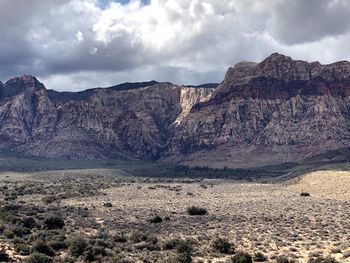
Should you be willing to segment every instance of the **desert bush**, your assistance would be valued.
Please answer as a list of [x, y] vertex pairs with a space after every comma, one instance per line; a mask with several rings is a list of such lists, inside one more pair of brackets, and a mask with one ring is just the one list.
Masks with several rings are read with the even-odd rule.
[[48, 245], [42, 241], [36, 241], [32, 246], [30, 250], [32, 254], [36, 252], [42, 254], [44, 254], [48, 256], [54, 256], [55, 253], [53, 249]]
[[30, 229], [35, 228], [37, 224], [35, 218], [33, 217], [27, 217], [23, 218], [23, 219], [22, 223], [24, 227]]
[[194, 206], [191, 206], [187, 208], [187, 210], [188, 214], [193, 216], [194, 215], [204, 215], [208, 214], [208, 213], [207, 209]]
[[28, 257], [25, 262], [28, 263], [53, 263], [53, 262], [52, 258], [44, 254], [36, 253], [34, 253]]
[[70, 241], [69, 250], [71, 255], [76, 257], [80, 256], [84, 253], [86, 248], [88, 247], [88, 243], [87, 242], [84, 238], [80, 237], [76, 237]]
[[135, 233], [131, 234], [130, 239], [131, 242], [135, 243], [139, 243], [143, 241], [146, 241], [148, 237], [145, 233], [139, 232], [133, 232]]
[[276, 263], [295, 263], [297, 262], [293, 259], [290, 259], [284, 256], [280, 256], [276, 258]]
[[32, 232], [31, 231], [29, 228], [23, 227], [16, 227], [12, 229], [12, 230], [15, 235], [15, 236], [19, 237], [23, 237], [28, 235]]
[[14, 246], [15, 251], [20, 255], [25, 256], [30, 254], [30, 246], [27, 246], [29, 245], [23, 243], [19, 243]]
[[56, 215], [48, 215], [44, 220], [44, 224], [46, 228], [50, 230], [57, 229], [61, 229], [63, 228], [65, 224], [63, 219], [60, 217]]
[[83, 254], [83, 259], [88, 262], [91, 262], [96, 260], [99, 258], [107, 255], [105, 248], [98, 246], [88, 246], [85, 250]]
[[157, 237], [155, 236], [151, 236], [147, 238], [146, 246], [145, 246], [147, 250], [152, 251], [156, 250], [160, 250], [160, 248], [158, 244], [159, 241]]
[[0, 262], [7, 262], [11, 261], [11, 260], [8, 254], [4, 250], [0, 249]]
[[113, 238], [114, 241], [118, 243], [126, 243], [127, 241], [127, 237], [123, 234], [116, 234]]
[[173, 255], [169, 257], [165, 260], [165, 263], [192, 263], [193, 261], [191, 255], [187, 253], [178, 253], [180, 254]]
[[300, 193], [300, 196], [305, 197], [309, 197], [310, 195], [311, 194], [307, 192], [304, 192]]
[[14, 232], [10, 229], [5, 229], [3, 233], [4, 236], [8, 239], [13, 239], [15, 236]]
[[266, 257], [263, 253], [259, 252], [256, 252], [254, 255], [254, 262], [264, 262], [268, 260], [267, 255]]
[[232, 263], [253, 263], [252, 256], [250, 254], [243, 252], [238, 252], [231, 260]]
[[55, 236], [46, 243], [56, 251], [60, 250], [65, 249], [68, 247], [66, 240], [63, 238], [65, 237]]
[[227, 254], [234, 253], [234, 248], [233, 250], [232, 246], [227, 239], [223, 238], [218, 238], [213, 241], [212, 246], [213, 250], [219, 252], [223, 254]]
[[188, 241], [180, 240], [178, 244], [176, 246], [176, 251], [181, 254], [185, 253], [187, 254], [191, 254], [192, 252], [192, 246]]
[[59, 198], [53, 195], [51, 196], [47, 196], [42, 198], [42, 201], [46, 204], [50, 204], [60, 199], [57, 199]]
[[171, 250], [176, 248], [180, 242], [185, 242], [180, 239], [176, 238], [173, 239], [171, 239], [164, 242], [163, 247], [164, 250]]
[[152, 218], [150, 220], [151, 223], [159, 223], [163, 222], [163, 219], [158, 215], [157, 215]]
[[326, 258], [321, 257], [317, 257], [315, 258], [309, 258], [308, 263], [338, 263], [338, 261], [333, 258], [328, 257]]

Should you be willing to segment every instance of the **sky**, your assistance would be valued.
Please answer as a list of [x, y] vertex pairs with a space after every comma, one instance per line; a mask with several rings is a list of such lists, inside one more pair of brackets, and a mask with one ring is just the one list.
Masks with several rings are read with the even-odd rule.
[[49, 89], [73, 91], [96, 87], [104, 87], [124, 82], [146, 81], [150, 80], [167, 81], [177, 84], [198, 84], [222, 81], [227, 68], [241, 61], [252, 61], [259, 62], [275, 51], [295, 58], [310, 61], [319, 61], [324, 64], [342, 60], [350, 60], [350, 0], [148, 0], [24, 0], [0, 0], [0, 80], [4, 82], [14, 76], [29, 74], [36, 76]]

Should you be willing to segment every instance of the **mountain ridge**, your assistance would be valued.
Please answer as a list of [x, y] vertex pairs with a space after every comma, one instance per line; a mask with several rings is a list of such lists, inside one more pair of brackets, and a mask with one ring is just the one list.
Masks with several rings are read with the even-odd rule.
[[47, 89], [32, 76], [26, 75], [12, 79], [4, 84], [0, 84], [1, 95], [0, 104], [0, 149], [9, 149], [36, 156], [55, 158], [83, 159], [135, 158], [170, 163], [217, 167], [243, 168], [287, 163], [322, 162], [342, 161], [349, 158], [350, 139], [350, 63], [346, 61], [323, 65], [318, 62], [306, 62], [276, 53], [260, 62], [241, 62], [229, 68], [222, 83], [193, 86], [179, 86], [166, 82], [160, 83], [155, 81], [134, 83], [126, 83], [106, 88], [98, 88], [77, 92], [59, 92]]
[[[322, 65], [316, 62], [309, 63], [275, 53], [256, 65], [244, 63], [229, 69], [222, 84], [218, 86], [209, 100], [194, 105], [189, 115], [176, 130], [169, 149], [169, 156], [175, 160], [183, 160], [190, 165], [203, 165], [210, 162], [212, 166], [245, 167], [258, 166], [288, 162], [304, 162], [318, 155], [317, 161], [333, 161], [348, 158], [347, 150], [350, 136], [348, 130], [350, 122], [349, 118], [350, 62], [339, 62], [326, 65]], [[338, 152], [331, 158], [327, 158], [327, 152]], [[177, 152], [181, 153], [178, 159], [173, 157]]]

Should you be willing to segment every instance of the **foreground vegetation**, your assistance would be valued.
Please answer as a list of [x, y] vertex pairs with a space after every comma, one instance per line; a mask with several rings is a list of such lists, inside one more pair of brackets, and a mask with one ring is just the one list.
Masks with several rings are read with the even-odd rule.
[[[90, 172], [35, 173], [30, 176], [19, 174], [2, 175], [0, 182], [0, 262], [171, 262], [207, 262], [215, 260], [222, 262], [275, 262], [279, 263], [298, 262], [320, 263], [347, 262], [350, 255], [346, 230], [346, 223], [350, 214], [347, 203], [339, 200], [320, 199], [314, 189], [301, 189], [291, 190], [291, 186], [226, 182], [220, 180], [149, 178], [107, 175], [94, 170]], [[328, 217], [323, 211], [332, 211], [332, 216]]]

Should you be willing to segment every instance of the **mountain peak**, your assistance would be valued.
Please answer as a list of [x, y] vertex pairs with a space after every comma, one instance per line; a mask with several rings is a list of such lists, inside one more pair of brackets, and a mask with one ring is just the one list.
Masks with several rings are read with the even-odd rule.
[[40, 82], [39, 82], [37, 78], [31, 75], [26, 75], [19, 77], [15, 77], [7, 81], [3, 86], [3, 90], [2, 97], [5, 98], [11, 97], [30, 89], [35, 90], [40, 90], [45, 89], [45, 86]]
[[29, 74], [25, 74], [21, 76], [16, 76], [7, 81], [5, 84], [15, 83], [16, 82], [22, 82], [31, 83], [29, 82], [36, 83], [34, 84], [40, 83], [35, 76]]
[[294, 60], [291, 57], [283, 54], [277, 53], [279, 52], [275, 52], [273, 53], [264, 60], [270, 61], [269, 60]]

